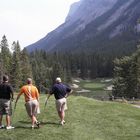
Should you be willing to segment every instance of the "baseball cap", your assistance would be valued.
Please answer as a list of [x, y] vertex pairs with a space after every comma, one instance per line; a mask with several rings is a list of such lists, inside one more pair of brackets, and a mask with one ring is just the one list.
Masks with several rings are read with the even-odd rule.
[[59, 77], [57, 77], [56, 80], [56, 82], [61, 82], [61, 78]]

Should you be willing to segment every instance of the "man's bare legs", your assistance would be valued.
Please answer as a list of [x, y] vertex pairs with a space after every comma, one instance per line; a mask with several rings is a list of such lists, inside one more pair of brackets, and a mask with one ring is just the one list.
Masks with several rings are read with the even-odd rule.
[[2, 126], [2, 121], [3, 115], [0, 115], [0, 126]]
[[6, 115], [6, 120], [7, 126], [10, 126], [11, 124], [11, 117], [8, 115]]
[[[36, 117], [33, 113], [30, 117], [32, 121], [32, 128], [34, 128], [35, 123], [39, 129], [40, 122], [38, 122]], [[36, 109], [37, 111], [38, 106], [33, 106], [32, 110], [33, 108], [34, 112], [33, 110], [34, 113]]]

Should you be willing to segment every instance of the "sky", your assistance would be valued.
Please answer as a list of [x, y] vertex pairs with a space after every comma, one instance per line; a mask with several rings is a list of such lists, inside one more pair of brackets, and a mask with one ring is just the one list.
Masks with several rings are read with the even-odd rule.
[[23, 48], [33, 43], [46, 36], [49, 32], [53, 30], [61, 24], [64, 23], [65, 19], [67, 15], [71, 4], [80, 0], [0, 0], [0, 42], [2, 39], [2, 35], [6, 35], [8, 42], [8, 43], [10, 47], [14, 40], [15, 41], [19, 41], [21, 48]]

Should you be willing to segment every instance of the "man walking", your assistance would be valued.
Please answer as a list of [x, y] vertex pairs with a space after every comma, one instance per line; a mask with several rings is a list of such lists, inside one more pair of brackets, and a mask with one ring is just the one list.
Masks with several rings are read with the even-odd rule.
[[11, 126], [11, 122], [12, 108], [11, 102], [13, 99], [13, 90], [11, 86], [8, 82], [9, 79], [7, 75], [4, 75], [3, 77], [3, 81], [0, 85], [0, 129], [5, 127], [4, 126], [3, 124], [2, 126], [2, 121], [3, 115], [6, 115], [6, 125], [7, 123], [6, 129], [12, 129], [15, 127]]
[[20, 92], [17, 97], [15, 104], [17, 104], [18, 100], [23, 93], [24, 95], [26, 104], [25, 102], [25, 104], [26, 110], [28, 114], [32, 121], [32, 129], [34, 129], [35, 125], [36, 124], [39, 129], [40, 122], [38, 122], [36, 117], [38, 108], [39, 108], [39, 94], [38, 89], [34, 86], [32, 84], [32, 80], [33, 79], [29, 78], [27, 80], [27, 85], [25, 85], [21, 88]]
[[54, 96], [56, 100], [56, 108], [61, 121], [60, 124], [63, 125], [64, 125], [65, 121], [64, 119], [65, 117], [66, 99], [66, 97], [69, 95], [67, 94], [72, 92], [71, 88], [70, 88], [67, 86], [63, 84], [62, 85], [61, 79], [59, 76], [57, 79], [56, 77], [56, 82], [53, 86], [50, 92], [47, 97], [46, 102], [46, 104], [48, 100], [51, 95], [54, 94]]

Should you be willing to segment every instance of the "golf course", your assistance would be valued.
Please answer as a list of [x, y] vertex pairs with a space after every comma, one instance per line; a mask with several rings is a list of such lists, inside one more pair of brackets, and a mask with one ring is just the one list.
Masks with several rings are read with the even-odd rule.
[[[59, 123], [59, 119], [55, 107], [54, 97], [51, 96], [48, 103], [44, 109], [44, 104], [46, 96], [45, 94], [40, 94], [40, 104], [41, 112], [38, 116], [38, 118], [41, 123], [41, 127], [31, 130], [31, 122], [29, 118], [26, 113], [24, 105], [24, 98], [22, 97], [19, 101], [12, 117], [12, 123], [15, 128], [11, 130], [1, 129], [0, 136], [0, 140], [140, 140], [140, 109], [135, 107], [130, 104], [120, 103], [107, 101], [103, 101], [92, 99], [94, 98], [85, 97], [74, 91], [72, 95], [68, 97], [67, 101], [68, 103], [68, 109], [66, 112], [66, 123], [63, 127]], [[103, 82], [102, 86], [96, 83], [94, 87], [91, 82], [84, 82], [79, 84], [84, 88], [90, 89], [93, 91], [89, 94], [97, 93], [102, 90], [105, 86]], [[91, 88], [93, 87], [97, 89], [95, 91]], [[3, 118], [3, 122], [5, 125], [5, 118]], [[78, 94], [78, 96], [74, 95]], [[13, 104], [14, 107], [14, 101]], [[85, 93], [80, 93], [83, 94]]]

